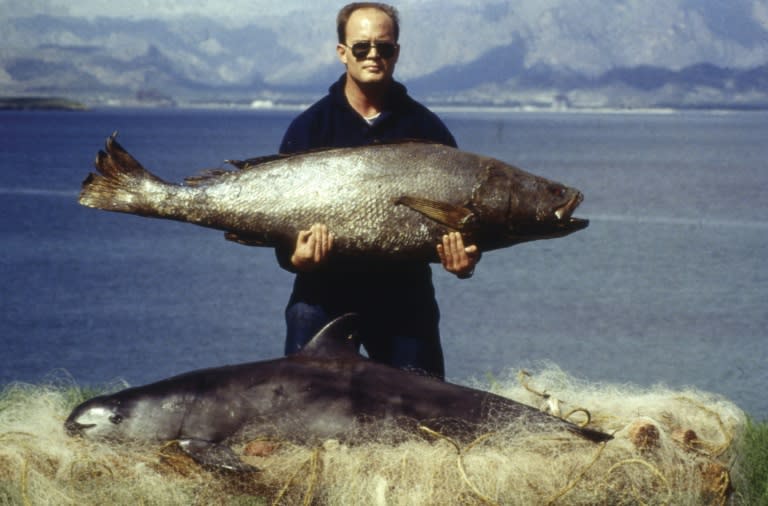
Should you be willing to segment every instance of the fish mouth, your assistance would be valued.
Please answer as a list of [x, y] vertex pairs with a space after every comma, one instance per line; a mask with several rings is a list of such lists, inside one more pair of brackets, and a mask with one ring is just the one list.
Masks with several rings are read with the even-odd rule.
[[562, 228], [569, 233], [584, 229], [589, 225], [589, 220], [585, 219], [577, 218], [570, 218], [567, 223], [562, 223]]
[[576, 192], [569, 201], [554, 211], [554, 214], [558, 221], [568, 220], [571, 219], [571, 216], [574, 211], [580, 204], [583, 200], [583, 196], [580, 192]]
[[583, 200], [583, 196], [580, 192], [576, 192], [571, 199], [559, 208], [555, 209], [554, 214], [556, 221], [557, 227], [565, 229], [569, 231], [576, 231], [587, 227], [589, 223], [589, 220], [573, 217], [572, 215], [576, 208], [580, 205]]

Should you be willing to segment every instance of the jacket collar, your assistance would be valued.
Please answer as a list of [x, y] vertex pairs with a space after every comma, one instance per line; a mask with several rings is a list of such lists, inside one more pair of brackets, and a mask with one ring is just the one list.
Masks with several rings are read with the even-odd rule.
[[[391, 112], [396, 110], [406, 103], [408, 99], [407, 90], [405, 86], [398, 82], [393, 80], [386, 95], [385, 100], [384, 112]], [[351, 108], [344, 93], [344, 88], [347, 76], [345, 72], [340, 78], [329, 87], [329, 93], [337, 105], [344, 107]]]

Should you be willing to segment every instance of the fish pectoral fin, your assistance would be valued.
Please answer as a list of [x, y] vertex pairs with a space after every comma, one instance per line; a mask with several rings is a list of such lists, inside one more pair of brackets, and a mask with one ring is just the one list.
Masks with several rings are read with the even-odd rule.
[[256, 472], [261, 470], [244, 462], [227, 446], [212, 442], [198, 439], [183, 439], [179, 441], [179, 446], [184, 452], [201, 465], [208, 468], [218, 470], [234, 472]]
[[467, 228], [470, 224], [474, 223], [475, 217], [473, 212], [465, 207], [424, 198], [411, 196], [401, 196], [395, 200], [395, 205], [404, 205], [414, 210], [435, 221], [455, 230], [461, 231]]
[[241, 235], [235, 232], [225, 232], [225, 239], [240, 244], [248, 246], [262, 247], [271, 246], [264, 239], [254, 236], [247, 236]]

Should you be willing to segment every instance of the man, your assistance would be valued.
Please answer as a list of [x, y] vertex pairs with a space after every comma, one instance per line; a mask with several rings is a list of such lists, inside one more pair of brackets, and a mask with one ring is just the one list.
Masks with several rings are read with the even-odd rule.
[[[278, 251], [278, 259], [283, 267], [297, 273], [292, 294], [286, 310], [287, 332], [285, 354], [295, 353], [324, 325], [337, 316], [349, 312], [359, 313], [363, 322], [363, 344], [370, 358], [397, 367], [418, 371], [444, 379], [444, 363], [438, 328], [439, 312], [434, 295], [429, 264], [415, 262], [370, 265], [360, 260], [336, 258], [333, 254], [333, 234], [324, 224], [315, 224], [308, 230], [300, 231], [294, 252]], [[336, 48], [339, 59], [346, 66], [346, 73], [330, 87], [329, 94], [308, 109], [294, 120], [286, 132], [280, 148], [280, 153], [293, 153], [321, 147], [352, 147], [401, 139], [419, 139], [456, 146], [454, 138], [437, 116], [408, 96], [405, 87], [395, 81], [393, 75], [400, 49], [398, 13], [392, 6], [376, 3], [353, 3], [342, 8], [337, 17], [338, 44]], [[461, 278], [470, 277], [480, 256], [476, 245], [465, 246], [460, 233], [450, 233], [435, 247], [445, 269]]]

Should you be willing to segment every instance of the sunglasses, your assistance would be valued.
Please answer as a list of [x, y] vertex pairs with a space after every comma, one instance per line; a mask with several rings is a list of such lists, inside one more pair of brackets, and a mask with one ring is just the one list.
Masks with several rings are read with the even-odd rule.
[[388, 42], [377, 42], [373, 43], [369, 41], [357, 42], [350, 46], [343, 44], [342, 45], [350, 49], [354, 57], [358, 60], [362, 60], [366, 58], [373, 46], [376, 49], [378, 56], [384, 59], [389, 59], [394, 56], [398, 46], [396, 43]]

